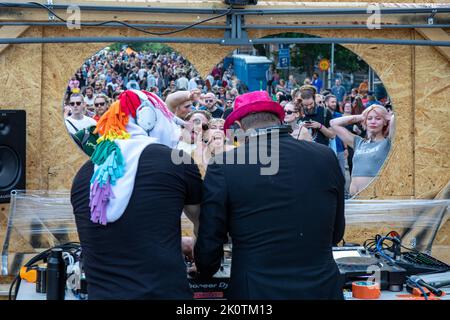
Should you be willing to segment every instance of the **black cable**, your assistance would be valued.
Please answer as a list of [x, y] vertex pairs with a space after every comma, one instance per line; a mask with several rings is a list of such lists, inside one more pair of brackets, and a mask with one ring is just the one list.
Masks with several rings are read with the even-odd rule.
[[[20, 276], [16, 276], [10, 286], [8, 296], [8, 300], [13, 300], [12, 297], [12, 291], [15, 283], [18, 282], [17, 286], [16, 284], [16, 289], [17, 287], [20, 283]], [[15, 294], [14, 297], [18, 296], [17, 295], [15, 290]]]
[[[229, 9], [224, 13], [208, 18], [192, 24], [186, 26], [172, 31], [162, 32], [151, 32], [131, 25], [125, 22], [116, 20], [111, 20], [103, 22], [97, 23], [80, 23], [80, 26], [88, 26], [92, 27], [96, 26], [100, 26], [112, 23], [117, 23], [125, 26], [131, 29], [148, 34], [157, 36], [174, 34], [180, 32], [187, 30], [201, 24], [217, 19], [227, 15], [233, 11], [233, 7], [229, 7]], [[39, 6], [45, 9], [50, 13], [63, 22], [67, 23], [67, 21], [59, 16], [51, 9], [47, 6], [43, 4], [35, 2], [27, 2], [30, 4], [34, 4]]]
[[[46, 250], [45, 250], [32, 258], [26, 263], [25, 262], [24, 267], [31, 267], [31, 266], [47, 257], [50, 253], [52, 249], [59, 248], [63, 249], [68, 251], [74, 249], [79, 250], [80, 248], [80, 243], [78, 242], [69, 242], [61, 245], [55, 246]], [[20, 275], [20, 269], [18, 274], [13, 281], [10, 286], [8, 298], [13, 301], [12, 296], [12, 291], [15, 284], [14, 297], [14, 301], [16, 298], [18, 293], [18, 289], [20, 285], [21, 280]]]
[[[377, 248], [376, 247], [378, 243], [382, 236], [380, 234], [376, 234], [374, 238], [370, 238], [364, 241], [363, 246], [365, 249], [372, 253], [375, 252], [377, 252]], [[381, 243], [383, 251], [384, 250], [388, 250], [392, 249], [394, 244], [390, 245], [390, 246], [384, 243], [384, 241]]]
[[28, 2], [29, 4], [33, 4], [41, 7], [45, 9], [60, 20], [67, 23], [67, 21], [60, 17], [51, 9], [45, 5], [40, 3], [34, 2]]

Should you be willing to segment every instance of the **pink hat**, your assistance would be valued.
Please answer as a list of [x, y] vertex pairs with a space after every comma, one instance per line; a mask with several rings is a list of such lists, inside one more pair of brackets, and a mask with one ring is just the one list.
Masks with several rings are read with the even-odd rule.
[[269, 112], [277, 115], [281, 122], [282, 120], [283, 122], [285, 114], [283, 109], [280, 104], [272, 100], [269, 95], [266, 91], [256, 91], [248, 93], [239, 96], [235, 99], [233, 111], [229, 115], [226, 120], [224, 126], [224, 130], [227, 130], [235, 121], [240, 120], [249, 114], [254, 113], [265, 112]]

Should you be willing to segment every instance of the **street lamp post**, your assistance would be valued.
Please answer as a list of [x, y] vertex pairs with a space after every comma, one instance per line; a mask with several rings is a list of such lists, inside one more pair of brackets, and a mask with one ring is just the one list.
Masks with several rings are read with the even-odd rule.
[[331, 88], [332, 84], [332, 79], [334, 75], [334, 55], [335, 47], [334, 49], [335, 44], [333, 43], [331, 43], [331, 60], [328, 77], [328, 88]]

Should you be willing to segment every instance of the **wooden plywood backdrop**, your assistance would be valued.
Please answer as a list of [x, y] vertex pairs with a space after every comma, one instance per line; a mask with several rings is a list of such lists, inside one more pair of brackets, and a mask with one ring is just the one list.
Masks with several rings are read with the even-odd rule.
[[[345, 45], [368, 63], [380, 77], [393, 101], [397, 122], [397, 130], [392, 150], [379, 176], [359, 197], [364, 198], [391, 199], [433, 198], [450, 179], [450, 61], [431, 47], [392, 46], [384, 45]], [[0, 54], [0, 109], [26, 109], [27, 116], [27, 189], [69, 189], [74, 175], [87, 158], [72, 141], [67, 133], [62, 116], [62, 99], [70, 76], [82, 65], [83, 61], [108, 44], [42, 44], [10, 46]], [[207, 75], [215, 64], [222, 60], [233, 48], [215, 45], [173, 44], [172, 46], [190, 61], [203, 76]], [[324, 37], [365, 37], [399, 39], [423, 39], [413, 30], [321, 30], [315, 31], [299, 29], [291, 32], [301, 32]], [[143, 36], [135, 31], [116, 28], [99, 29], [93, 28], [71, 31], [64, 28], [49, 28], [33, 27], [24, 32], [23, 37], [58, 36]], [[182, 34], [194, 37], [221, 37], [221, 32], [203, 30], [192, 30]], [[277, 31], [251, 31], [250, 37], [261, 37], [278, 33]], [[361, 229], [349, 228], [349, 232], [361, 235]], [[364, 238], [374, 235], [371, 229]], [[449, 229], [447, 224], [443, 230]]]
[[[450, 179], [449, 161], [450, 157], [450, 110], [448, 106], [450, 98], [450, 63], [432, 47], [423, 47], [376, 45], [346, 45], [346, 47], [361, 56], [379, 75], [392, 99], [396, 114], [397, 128], [392, 151], [378, 178], [359, 196], [365, 198], [414, 198], [433, 197]], [[0, 108], [27, 109], [27, 188], [32, 189], [69, 189], [75, 172], [87, 158], [76, 146], [67, 134], [62, 118], [62, 99], [69, 78], [85, 59], [109, 44], [59, 44], [15, 45], [8, 47], [0, 57], [0, 64], [3, 71], [0, 75]], [[233, 49], [214, 45], [174, 44], [172, 46], [188, 59], [197, 69], [204, 76]], [[22, 36], [66, 36], [121, 35], [140, 36], [126, 29], [101, 29], [87, 28], [77, 31], [52, 28], [31, 28]], [[421, 38], [413, 31], [371, 31], [365, 30], [315, 31], [307, 33], [325, 37], [356, 37]], [[221, 36], [210, 31], [196, 30], [188, 33], [193, 37]], [[253, 31], [250, 37], [260, 37], [277, 33], [273, 31]]]

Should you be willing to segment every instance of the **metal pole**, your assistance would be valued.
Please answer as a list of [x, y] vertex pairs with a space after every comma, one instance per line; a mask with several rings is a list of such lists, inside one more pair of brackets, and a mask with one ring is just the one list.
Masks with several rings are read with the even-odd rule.
[[[313, 8], [310, 9], [306, 8], [301, 9], [233, 9], [243, 15], [369, 15], [372, 13], [368, 13], [366, 8], [362, 9], [334, 8], [327, 9]], [[384, 14], [431, 14], [435, 12], [435, 14], [444, 13], [450, 13], [450, 5], [443, 5], [435, 8], [428, 7], [416, 8], [381, 8], [379, 13]]]
[[332, 86], [332, 82], [334, 78], [334, 62], [335, 44], [333, 43], [331, 43], [331, 63], [330, 68], [331, 72], [329, 80], [329, 88], [333, 87]]
[[[270, 30], [274, 29], [287, 30], [315, 29], [367, 29], [366, 25], [318, 25], [259, 25], [256, 24], [252, 25], [244, 25], [243, 29]], [[380, 25], [380, 29], [403, 29], [426, 28], [450, 28], [450, 24], [397, 24], [395, 25]]]
[[[124, 5], [118, 6], [108, 6], [86, 5], [76, 5], [82, 11], [100, 11], [123, 12], [153, 13], [163, 13], [178, 14], [182, 13], [189, 14], [219, 14], [226, 13], [229, 9], [225, 7], [216, 9], [212, 8], [181, 8], [147, 7], [137, 7]], [[14, 8], [37, 9], [46, 10], [43, 6], [31, 3], [21, 3], [1, 2], [0, 7]], [[59, 5], [55, 4], [51, 6], [53, 11], [60, 10], [66, 10], [70, 5]]]
[[376, 44], [399, 45], [408, 45], [431, 46], [450, 46], [450, 41], [442, 41], [420, 40], [389, 39], [371, 38], [261, 38], [259, 39], [253, 39], [249, 40], [254, 44], [279, 43], [324, 43], [347, 44]]
[[331, 88], [331, 64], [330, 62], [330, 67], [328, 69], [328, 75], [327, 84], [327, 88]]
[[[242, 15], [353, 15], [357, 14], [364, 15], [369, 15], [366, 8], [332, 8], [328, 9], [318, 8], [307, 8], [297, 9], [293, 8], [287, 9], [232, 9]], [[79, 5], [80, 10], [93, 11], [140, 12], [167, 13], [216, 14], [226, 13], [230, 9], [224, 8], [215, 9], [191, 8], [138, 7], [128, 6], [109, 6], [87, 5]], [[437, 14], [450, 12], [450, 6], [446, 5], [436, 5], [435, 3], [434, 7], [398, 8], [380, 8], [380, 14], [429, 14], [433, 13]], [[37, 4], [26, 3], [2, 2], [0, 6], [4, 7], [15, 8], [45, 9]], [[52, 5], [53, 10], [66, 10], [70, 5]]]
[[238, 15], [232, 15], [236, 17], [236, 25], [237, 31], [236, 38], [241, 39], [242, 37], [242, 16]]
[[162, 43], [190, 43], [197, 44], [195, 43], [214, 44], [222, 44], [225, 42], [221, 39], [201, 38], [186, 38], [154, 37], [148, 38], [150, 37], [50, 37], [48, 38], [0, 38], [0, 44], [27, 44], [50, 43], [117, 43], [126, 43], [137, 42], [142, 43], [144, 42], [153, 43], [157, 42]]
[[258, 44], [302, 43], [306, 44], [315, 43], [328, 44], [326, 43], [349, 44], [369, 44], [427, 46], [435, 46], [450, 47], [450, 41], [413, 40], [386, 39], [352, 38], [272, 38], [252, 39], [248, 40], [238, 39], [204, 38], [185, 37], [181, 38], [175, 37], [88, 37], [49, 37], [43, 38], [38, 37], [34, 38], [0, 38], [0, 44], [25, 44], [48, 43], [100, 43], [104, 42], [109, 43], [120, 42], [118, 43], [143, 42], [180, 43], [193, 43], [216, 44], [227, 46], [242, 46]]
[[236, 38], [236, 32], [237, 34], [236, 25], [236, 17], [235, 15], [231, 15], [231, 38]]
[[[67, 22], [0, 22], [0, 26], [33, 26], [56, 27], [67, 27]], [[129, 26], [140, 28], [148, 28], [173, 29], [184, 28], [189, 26], [184, 24], [161, 24], [139, 23], [128, 23]], [[120, 23], [112, 22], [98, 26], [100, 22], [85, 22], [81, 23], [81, 27], [105, 27], [124, 28], [128, 27]], [[196, 25], [191, 28], [194, 29], [230, 29], [230, 26], [222, 25]], [[448, 27], [450, 28], [450, 24]]]
[[[363, 25], [258, 25], [246, 25], [242, 26], [242, 29], [263, 30], [269, 30], [273, 29], [282, 30], [323, 29], [367, 29], [367, 26]], [[403, 29], [426, 28], [450, 28], [450, 24], [400, 24], [398, 25], [381, 25], [380, 29]], [[68, 23], [62, 22], [0, 22], [0, 26], [38, 26], [61, 27], [66, 27]], [[129, 26], [144, 28], [183, 28], [189, 26], [184, 24], [161, 24], [139, 23], [128, 23]], [[80, 25], [83, 27], [118, 27], [125, 28], [126, 26], [122, 24], [114, 22], [109, 23], [98, 26], [99, 22], [85, 22]], [[192, 27], [195, 29], [230, 29], [230, 26], [222, 25], [197, 25]]]

